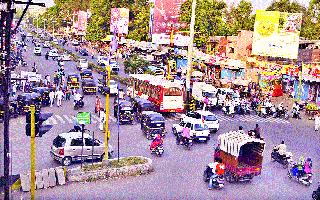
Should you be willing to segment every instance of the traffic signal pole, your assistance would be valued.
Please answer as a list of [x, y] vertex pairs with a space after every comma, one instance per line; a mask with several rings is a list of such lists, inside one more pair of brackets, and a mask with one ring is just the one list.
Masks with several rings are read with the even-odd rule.
[[[105, 142], [104, 153], [105, 153], [104, 160], [107, 161], [109, 159], [108, 154], [108, 141], [110, 136], [109, 125], [109, 111], [110, 95], [108, 91], [106, 94], [106, 101], [105, 99], [106, 108], [105, 115], [106, 113], [105, 120], [105, 129], [104, 144]], [[107, 87], [110, 87], [110, 83], [111, 73], [110, 65], [107, 65], [107, 69], [106, 67], [107, 73], [107, 77], [106, 81], [107, 83]]]
[[33, 105], [30, 106], [31, 118], [31, 129], [30, 146], [30, 164], [31, 162], [30, 168], [31, 174], [30, 178], [31, 194], [31, 200], [34, 200], [35, 198], [35, 187], [36, 189], [35, 182], [35, 177], [36, 159], [36, 152], [35, 135], [35, 106]]

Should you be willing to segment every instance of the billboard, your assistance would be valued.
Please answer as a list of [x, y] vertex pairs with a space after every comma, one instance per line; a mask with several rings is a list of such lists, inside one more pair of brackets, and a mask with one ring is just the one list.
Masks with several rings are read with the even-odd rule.
[[185, 26], [185, 24], [179, 22], [180, 11], [181, 5], [187, 0], [155, 0], [154, 8], [153, 13], [152, 39], [153, 44], [154, 43], [161, 44], [169, 44], [171, 40], [167, 40], [160, 42], [162, 43], [158, 43], [160, 38], [160, 37], [165, 38], [167, 37], [160, 36], [156, 36], [160, 34], [170, 35], [171, 31], [174, 30], [179, 30], [181, 26]]
[[255, 55], [266, 56], [279, 57], [293, 59], [297, 59], [298, 56], [299, 38], [301, 28], [302, 18], [302, 13], [284, 13], [276, 11], [270, 11], [256, 10], [256, 18], [254, 26], [253, 42], [252, 47], [252, 54]]
[[110, 32], [114, 33], [116, 30], [116, 33], [123, 34], [128, 34], [129, 16], [129, 9], [125, 8], [112, 8], [111, 11]]
[[88, 15], [86, 11], [79, 11], [78, 14], [78, 31], [82, 31], [85, 32], [87, 27], [87, 21]]

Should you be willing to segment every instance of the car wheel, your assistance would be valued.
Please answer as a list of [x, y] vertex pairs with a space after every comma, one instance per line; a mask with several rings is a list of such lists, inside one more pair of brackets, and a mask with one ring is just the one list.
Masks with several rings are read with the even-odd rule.
[[63, 157], [62, 163], [64, 166], [68, 166], [71, 165], [72, 161], [71, 157], [65, 157], [64, 159]]

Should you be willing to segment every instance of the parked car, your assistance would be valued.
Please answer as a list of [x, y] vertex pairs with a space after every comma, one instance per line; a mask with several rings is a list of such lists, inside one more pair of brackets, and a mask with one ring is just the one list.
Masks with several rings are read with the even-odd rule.
[[71, 58], [69, 54], [64, 54], [60, 56], [60, 59], [63, 61], [71, 61]]
[[42, 56], [41, 55], [41, 47], [35, 47], [33, 51], [34, 55]]
[[100, 66], [107, 66], [109, 64], [108, 59], [106, 56], [98, 56], [97, 60], [97, 64]]
[[59, 57], [58, 50], [56, 49], [51, 49], [48, 54], [49, 57]]
[[79, 41], [77, 40], [73, 40], [72, 43], [73, 46], [79, 46]]
[[119, 65], [117, 62], [118, 61], [112, 60], [110, 60], [110, 65], [111, 71], [118, 72], [120, 70]]
[[[72, 162], [79, 161], [83, 158], [84, 161], [89, 160], [96, 159], [102, 161], [104, 157], [104, 148], [105, 144], [97, 139], [93, 139], [92, 136], [85, 132], [82, 139], [82, 132], [69, 132], [67, 133], [63, 133], [58, 135], [53, 141], [50, 152], [52, 158], [60, 162], [63, 166], [68, 166], [72, 164]], [[112, 157], [113, 153], [113, 149], [111, 145], [108, 145], [108, 158]], [[81, 153], [82, 147], [84, 150], [82, 155]]]
[[82, 79], [82, 88], [83, 94], [96, 94], [97, 90], [97, 85], [93, 79], [89, 79], [85, 78], [86, 79]]
[[84, 69], [88, 69], [89, 65], [87, 60], [85, 59], [79, 59], [79, 62], [77, 66], [77, 69], [80, 70], [80, 71]]
[[80, 55], [84, 56], [88, 56], [89, 54], [87, 50], [85, 49], [81, 49], [79, 52]]
[[52, 46], [50, 42], [49, 41], [45, 41], [43, 45], [43, 48], [50, 48]]

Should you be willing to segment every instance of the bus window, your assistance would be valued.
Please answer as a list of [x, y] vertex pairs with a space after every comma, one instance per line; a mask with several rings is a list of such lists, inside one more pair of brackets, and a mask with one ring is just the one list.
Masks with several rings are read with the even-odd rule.
[[173, 87], [169, 88], [165, 88], [164, 91], [164, 96], [181, 96], [182, 94], [181, 89], [176, 87]]

